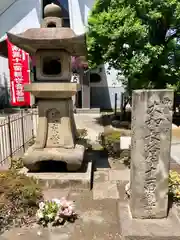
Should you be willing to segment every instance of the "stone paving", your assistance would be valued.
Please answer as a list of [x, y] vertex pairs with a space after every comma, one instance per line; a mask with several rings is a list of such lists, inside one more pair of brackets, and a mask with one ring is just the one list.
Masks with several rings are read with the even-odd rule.
[[74, 224], [67, 223], [63, 226], [55, 228], [46, 228], [44, 229], [36, 225], [32, 226], [31, 228], [13, 229], [10, 231], [4, 233], [1, 238], [3, 240], [42, 240], [106, 240], [122, 240], [119, 227], [118, 204], [119, 201], [124, 202], [128, 200], [124, 189], [125, 185], [129, 180], [130, 173], [128, 168], [126, 168], [122, 165], [121, 169], [114, 169], [107, 167], [101, 166], [101, 158], [98, 158], [95, 166], [96, 170], [94, 173], [94, 183], [92, 191], [87, 190], [81, 191], [77, 189], [52, 189], [44, 190], [44, 197], [48, 200], [56, 197], [57, 198], [66, 197], [71, 200], [75, 201], [76, 209], [79, 217]]
[[[47, 228], [43, 229], [39, 226], [35, 225], [30, 228], [14, 229], [6, 232], [1, 236], [0, 240], [53, 240], [96, 240], [122, 240], [119, 224], [118, 206], [118, 202], [127, 202], [127, 197], [124, 188], [130, 177], [130, 170], [122, 164], [117, 161], [112, 161], [112, 159], [108, 159], [106, 155], [97, 151], [94, 155], [95, 165], [93, 187], [92, 191], [81, 191], [77, 189], [52, 189], [44, 190], [44, 197], [47, 199], [66, 197], [71, 200], [75, 201], [76, 209], [79, 217], [74, 224], [67, 223], [63, 226], [55, 228]], [[95, 113], [93, 116], [84, 114], [85, 120], [77, 121], [80, 116], [76, 115], [76, 121], [78, 122], [78, 128], [89, 128], [89, 134], [93, 134], [94, 140], [102, 130], [101, 126], [94, 120], [94, 124], [91, 120], [95, 118]], [[173, 159], [171, 162], [171, 169], [180, 170], [180, 166]]]
[[[95, 173], [95, 180], [94, 186], [92, 191], [83, 191], [68, 189], [51, 189], [44, 191], [45, 200], [51, 199], [55, 197], [59, 198], [64, 196], [71, 200], [75, 201], [76, 209], [79, 215], [79, 219], [73, 224], [67, 223], [63, 226], [55, 228], [47, 229], [43, 229], [35, 225], [30, 228], [14, 229], [5, 233], [3, 236], [3, 240], [20, 240], [24, 239], [29, 240], [33, 239], [36, 240], [80, 240], [78, 239], [86, 240], [90, 240], [97, 239], [95, 240], [121, 239], [120, 236], [117, 208], [117, 202], [121, 195], [122, 198], [122, 190], [124, 187], [121, 182], [111, 181], [109, 180], [109, 176], [110, 170], [100, 170]], [[107, 176], [106, 181], [104, 181], [104, 176], [102, 179], [101, 175]]]
[[63, 226], [51, 229], [43, 229], [36, 225], [30, 228], [14, 229], [3, 234], [2, 240], [24, 240], [22, 239], [31, 240], [70, 240], [96, 240], [121, 239], [119, 225], [117, 204], [119, 200], [126, 201], [126, 196], [124, 190], [124, 185], [129, 179], [129, 170], [122, 165], [120, 169], [114, 169], [117, 167], [110, 168], [112, 162], [106, 167], [102, 164], [103, 162], [100, 155], [96, 155], [96, 163], [94, 167], [96, 170], [94, 173], [94, 183], [92, 191], [81, 191], [78, 189], [49, 189], [44, 191], [44, 197], [48, 200], [56, 197], [57, 198], [66, 197], [71, 200], [75, 201], [76, 208], [80, 218], [73, 224], [67, 223]]
[[86, 129], [88, 134], [87, 138], [88, 137], [92, 141], [96, 141], [99, 134], [100, 132], [101, 134], [104, 130], [104, 127], [98, 123], [98, 119], [99, 119], [101, 115], [99, 114], [74, 114], [76, 125], [77, 129]]
[[73, 192], [69, 195], [71, 199], [77, 200], [76, 205], [77, 210], [79, 214], [79, 218], [76, 222], [72, 224], [68, 223], [63, 226], [55, 228], [47, 229], [42, 229], [37, 226], [31, 228], [15, 229], [11, 231], [4, 234], [4, 240], [32, 240], [30, 239], [37, 240], [80, 240], [78, 239], [87, 240], [91, 240], [95, 239], [100, 240], [104, 239], [106, 240], [110, 239], [115, 240], [120, 239], [117, 212], [117, 201], [112, 199], [100, 200], [92, 200], [92, 192], [80, 194], [81, 198], [78, 193]]

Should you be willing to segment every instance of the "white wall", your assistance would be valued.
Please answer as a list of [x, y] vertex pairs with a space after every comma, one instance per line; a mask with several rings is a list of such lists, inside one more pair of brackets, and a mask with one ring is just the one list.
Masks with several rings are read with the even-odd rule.
[[[122, 82], [117, 79], [117, 75], [118, 71], [116, 71], [116, 70], [112, 68], [109, 71], [108, 66], [108, 64], [105, 64], [101, 66], [98, 69], [90, 71], [93, 73], [97, 73], [101, 76], [102, 80], [100, 83], [91, 83], [91, 86], [94, 87], [107, 87], [105, 86], [112, 87], [122, 87]], [[120, 78], [123, 79], [123, 76], [118, 77]]]
[[[0, 14], [0, 41], [6, 38], [6, 32], [11, 32], [17, 34], [22, 32], [28, 29], [29, 28], [39, 28], [40, 26], [41, 12], [41, 0], [17, 0], [14, 4], [9, 7], [1, 16]], [[8, 60], [2, 57], [0, 57], [0, 84], [4, 85], [4, 81], [7, 79], [9, 84], [9, 77]]]
[[85, 26], [87, 25], [87, 21], [89, 12], [93, 5], [94, 1], [95, 0], [68, 0], [69, 6], [69, 12], [71, 28], [75, 31], [75, 33], [79, 35], [80, 34], [85, 33]]
[[10, 5], [14, 3], [16, 0], [1, 0], [0, 3], [0, 15], [3, 14], [4, 11], [9, 7], [10, 7]]
[[[88, 19], [88, 16], [92, 8], [95, 1], [96, 0], [68, 0], [69, 4], [69, 9], [70, 23], [71, 27], [77, 35], [79, 35], [85, 33]], [[113, 87], [122, 87], [122, 86], [121, 82], [117, 82], [117, 71], [114, 69], [108, 70], [108, 64], [105, 64], [103, 71], [99, 74], [103, 77], [103, 81], [99, 83], [92, 83], [91, 86], [96, 87], [106, 87], [104, 86]], [[94, 72], [98, 72], [99, 70], [97, 69], [96, 71], [92, 71]]]

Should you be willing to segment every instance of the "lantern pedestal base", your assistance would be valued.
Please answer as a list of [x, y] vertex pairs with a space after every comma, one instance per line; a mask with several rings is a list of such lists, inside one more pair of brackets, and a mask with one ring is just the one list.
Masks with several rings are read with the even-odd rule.
[[[32, 145], [32, 147], [28, 149], [23, 158], [23, 162], [25, 167], [26, 167], [31, 171], [39, 171], [43, 162], [52, 161], [64, 162], [66, 164], [67, 170], [68, 171], [76, 171], [80, 169], [84, 158], [85, 147], [81, 145], [76, 145], [75, 148], [71, 149], [59, 148], [53, 148], [35, 149]], [[57, 171], [58, 173], [58, 168]], [[60, 168], [59, 171], [61, 170]]]

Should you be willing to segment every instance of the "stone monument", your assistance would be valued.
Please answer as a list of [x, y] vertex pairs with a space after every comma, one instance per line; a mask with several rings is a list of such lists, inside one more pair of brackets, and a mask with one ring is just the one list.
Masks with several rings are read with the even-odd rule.
[[137, 90], [133, 92], [132, 101], [132, 121], [131, 129], [132, 133], [131, 152], [131, 166], [130, 187], [131, 191], [130, 204], [130, 208], [133, 218], [143, 218], [147, 219], [158, 218], [163, 218], [167, 217], [168, 203], [168, 180], [170, 160], [171, 134], [172, 121], [173, 91], [163, 90]]
[[130, 190], [126, 184], [126, 190], [130, 197], [129, 202], [119, 203], [119, 208], [120, 226], [122, 233], [123, 239], [134, 240], [138, 239], [149, 240], [157, 240], [164, 239], [170, 240], [180, 239], [179, 218], [175, 206], [170, 211], [168, 208], [168, 182], [170, 159], [171, 136], [172, 120], [172, 111], [174, 95], [173, 91], [169, 90], [134, 90], [132, 97], [132, 116], [131, 129], [132, 133], [131, 142], [131, 159], [130, 182]]
[[67, 164], [67, 171], [77, 171], [81, 166], [83, 161], [85, 149], [83, 145], [78, 145], [73, 110], [72, 96], [80, 89], [80, 85], [76, 83], [71, 83], [71, 56], [82, 56], [86, 54], [85, 41], [85, 35], [76, 36], [74, 32], [69, 28], [62, 27], [62, 23], [61, 8], [54, 4], [50, 4], [45, 7], [44, 12], [45, 17], [40, 28], [29, 29], [23, 33], [16, 35], [9, 33], [7, 33], [9, 40], [15, 45], [29, 53], [36, 58], [36, 73], [37, 81], [25, 86], [25, 91], [31, 92], [36, 97], [39, 111], [39, 119], [37, 135], [35, 143], [25, 154], [23, 160], [25, 166], [32, 171], [38, 171], [42, 162], [47, 161], [61, 161]]

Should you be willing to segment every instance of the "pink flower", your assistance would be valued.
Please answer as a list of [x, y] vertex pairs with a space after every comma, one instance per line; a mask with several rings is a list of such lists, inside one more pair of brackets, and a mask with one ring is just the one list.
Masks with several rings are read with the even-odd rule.
[[68, 208], [63, 209], [65, 210], [61, 210], [60, 215], [67, 216], [65, 217], [70, 217], [73, 213], [72, 209]]
[[72, 201], [69, 201], [64, 198], [61, 198], [60, 202], [61, 208], [68, 208], [69, 207], [74, 208], [74, 205]]

